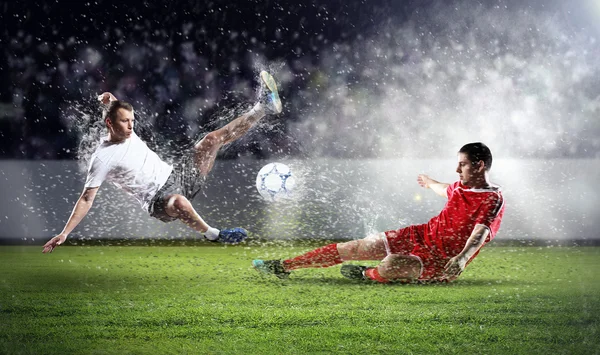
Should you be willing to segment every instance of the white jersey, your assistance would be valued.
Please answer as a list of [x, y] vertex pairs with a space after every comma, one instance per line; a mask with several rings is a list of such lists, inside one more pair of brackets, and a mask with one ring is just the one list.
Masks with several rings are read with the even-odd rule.
[[105, 181], [109, 181], [129, 194], [135, 197], [144, 209], [148, 210], [151, 201], [155, 194], [165, 183], [174, 168], [165, 162], [142, 141], [136, 134], [132, 133], [131, 137], [122, 142], [116, 143], [103, 139], [92, 155], [88, 171], [85, 187], [89, 188], [98, 187]]

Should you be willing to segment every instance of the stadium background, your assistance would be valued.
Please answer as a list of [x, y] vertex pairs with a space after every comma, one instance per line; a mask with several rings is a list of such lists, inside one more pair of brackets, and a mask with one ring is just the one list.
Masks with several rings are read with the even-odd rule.
[[[219, 126], [253, 102], [257, 71], [266, 67], [279, 79], [285, 106], [281, 119], [267, 118], [257, 129], [222, 153], [220, 164], [198, 209], [219, 224], [243, 224], [263, 237], [359, 237], [368, 232], [423, 221], [441, 208], [440, 202], [416, 188], [415, 175], [424, 171], [445, 180], [454, 180], [454, 153], [464, 142], [480, 140], [490, 144], [497, 160], [491, 177], [504, 188], [509, 205], [501, 237], [519, 240], [595, 240], [600, 207], [596, 184], [600, 177], [599, 56], [600, 9], [595, 1], [493, 1], [483, 3], [379, 0], [366, 2], [333, 1], [298, 3], [292, 1], [248, 2], [141, 2], [135, 5], [106, 1], [82, 2], [5, 2], [1, 4], [0, 63], [0, 176], [3, 200], [0, 212], [1, 240], [11, 243], [49, 237], [61, 228], [81, 188], [82, 163], [97, 132], [97, 107], [93, 99], [99, 92], [108, 91], [134, 104], [139, 114], [139, 132], [168, 159], [176, 154], [176, 147], [190, 143], [199, 133]], [[164, 226], [146, 217], [120, 193], [112, 204], [102, 196], [78, 232], [81, 237], [185, 237], [190, 235], [178, 226]], [[264, 163], [275, 160], [289, 161], [304, 178], [303, 197], [298, 204], [274, 207], [258, 200], [253, 189], [254, 172]]]

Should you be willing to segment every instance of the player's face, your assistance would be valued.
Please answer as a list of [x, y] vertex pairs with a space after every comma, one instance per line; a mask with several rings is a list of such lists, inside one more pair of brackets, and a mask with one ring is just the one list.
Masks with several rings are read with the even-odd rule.
[[135, 120], [133, 111], [129, 111], [125, 109], [121, 108], [117, 111], [115, 120], [107, 120], [107, 124], [113, 141], [122, 141], [128, 138], [132, 135], [133, 131], [134, 121]]
[[484, 170], [482, 161], [474, 163], [469, 160], [468, 156], [464, 153], [458, 153], [458, 165], [456, 171], [459, 175], [461, 181], [464, 185], [471, 186], [478, 184], [481, 179]]

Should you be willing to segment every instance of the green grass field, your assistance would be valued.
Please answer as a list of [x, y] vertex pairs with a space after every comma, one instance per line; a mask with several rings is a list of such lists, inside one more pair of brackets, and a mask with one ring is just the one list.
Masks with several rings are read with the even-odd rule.
[[189, 246], [65, 246], [45, 256], [37, 246], [0, 246], [0, 354], [316, 354], [435, 353], [458, 354], [600, 354], [600, 247], [487, 247], [455, 283], [445, 285], [383, 285], [342, 279], [338, 267], [296, 271], [289, 280], [262, 277], [250, 267], [252, 258], [275, 258], [292, 256], [317, 245], [272, 243], [237, 246], [217, 246], [202, 243]]

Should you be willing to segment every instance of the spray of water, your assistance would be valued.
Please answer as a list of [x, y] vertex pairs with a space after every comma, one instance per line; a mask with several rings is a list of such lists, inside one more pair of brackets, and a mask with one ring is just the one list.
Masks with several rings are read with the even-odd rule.
[[414, 14], [408, 22], [400, 24], [384, 24], [374, 35], [358, 39], [353, 43], [335, 45], [322, 55], [324, 63], [321, 71], [313, 73], [311, 89], [318, 90], [293, 131], [305, 147], [313, 147], [309, 154], [316, 156], [438, 158], [469, 141], [487, 141], [498, 155], [520, 158], [537, 157], [600, 157], [600, 122], [597, 118], [600, 108], [599, 82], [600, 66], [600, 45], [590, 33], [573, 31], [556, 13], [526, 10], [501, 6], [444, 5], [440, 3]]

